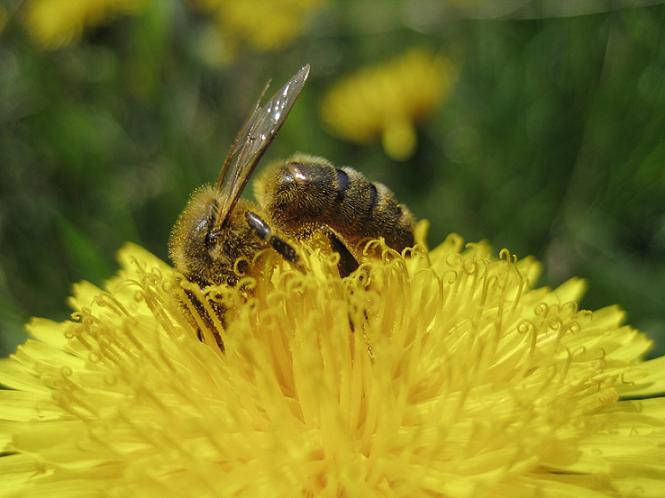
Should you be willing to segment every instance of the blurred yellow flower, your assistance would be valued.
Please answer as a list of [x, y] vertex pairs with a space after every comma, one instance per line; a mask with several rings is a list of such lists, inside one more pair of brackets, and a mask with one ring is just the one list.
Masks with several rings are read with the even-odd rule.
[[[621, 324], [623, 313], [613, 306], [593, 312], [577, 310], [584, 283], [574, 279], [554, 290], [533, 287], [540, 266], [530, 258], [519, 261], [504, 251], [494, 260], [485, 244], [464, 244], [452, 235], [432, 252], [419, 245], [406, 258], [384, 248], [383, 259], [366, 261], [355, 274], [341, 280], [333, 257], [303, 246], [306, 273], [295, 272], [271, 253], [262, 254], [255, 279], [246, 278], [240, 288], [201, 289], [177, 282], [174, 270], [139, 247], [129, 245], [120, 252], [121, 272], [101, 290], [85, 282], [75, 287], [73, 321], [60, 323], [35, 318], [28, 327], [33, 338], [0, 363], [0, 381], [13, 390], [0, 391], [0, 449], [11, 454], [0, 458], [0, 496], [219, 497], [499, 497], [662, 496], [665, 459], [665, 398], [626, 400], [621, 396], [648, 396], [665, 390], [665, 358], [641, 361], [651, 342], [639, 332]], [[225, 331], [210, 304], [216, 300], [228, 307]], [[212, 332], [223, 333], [225, 352], [219, 351]], [[190, 322], [193, 316], [203, 334], [200, 341]], [[186, 291], [197, 298], [181, 300]]]
[[45, 48], [56, 48], [61, 47], [79, 39], [85, 27], [99, 25], [120, 14], [134, 14], [152, 0], [31, 0], [26, 3], [25, 21], [29, 33], [36, 43]]
[[239, 46], [245, 44], [254, 49], [261, 51], [268, 51], [281, 48], [302, 34], [308, 25], [309, 17], [323, 6], [326, 0], [245, 0], [241, 1], [225, 0], [192, 0], [198, 7], [213, 14], [215, 18], [221, 42], [212, 45], [222, 48], [226, 52], [218, 56], [226, 60], [232, 59]]
[[332, 132], [348, 140], [358, 143], [370, 143], [380, 136], [385, 151], [391, 158], [399, 160], [408, 159], [416, 149], [415, 123], [436, 110], [449, 94], [457, 77], [457, 65], [450, 60], [421, 48], [417, 48], [381, 65], [366, 68], [340, 81], [324, 96], [321, 106], [322, 119]]

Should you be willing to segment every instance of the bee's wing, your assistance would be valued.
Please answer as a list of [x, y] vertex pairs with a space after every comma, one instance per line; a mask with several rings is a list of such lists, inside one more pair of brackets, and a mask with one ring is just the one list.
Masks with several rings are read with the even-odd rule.
[[309, 74], [309, 65], [306, 65], [297, 72], [274, 96], [261, 107], [261, 97], [253, 112], [236, 137], [215, 184], [222, 195], [223, 203], [219, 208], [213, 229], [218, 229], [225, 223], [246, 185], [254, 169], [288, 115], [300, 93]]

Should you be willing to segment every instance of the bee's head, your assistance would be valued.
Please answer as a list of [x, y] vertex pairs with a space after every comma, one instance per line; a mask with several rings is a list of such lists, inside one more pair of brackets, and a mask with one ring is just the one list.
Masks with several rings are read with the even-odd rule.
[[220, 233], [211, 231], [219, 203], [218, 198], [219, 194], [213, 187], [205, 186], [196, 190], [192, 195], [186, 207], [179, 217], [171, 232], [169, 243], [169, 256], [179, 271], [186, 274], [200, 274], [212, 265], [214, 261], [217, 247], [220, 241]]
[[244, 214], [249, 205], [246, 201], [239, 199], [221, 228], [214, 228], [217, 224], [218, 211], [223, 203], [222, 193], [210, 186], [204, 186], [195, 191], [172, 229], [169, 241], [169, 255], [178, 270], [182, 273], [203, 283], [221, 284], [236, 281], [235, 269], [238, 259], [251, 260], [257, 251], [263, 247], [263, 242], [258, 238], [246, 221]]

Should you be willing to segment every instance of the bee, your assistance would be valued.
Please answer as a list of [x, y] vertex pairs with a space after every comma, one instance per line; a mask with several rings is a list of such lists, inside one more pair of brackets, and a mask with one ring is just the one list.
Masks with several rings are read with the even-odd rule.
[[383, 236], [387, 245], [398, 251], [414, 244], [414, 220], [409, 210], [397, 201], [392, 192], [382, 184], [370, 182], [360, 173], [349, 167], [337, 168], [325, 159], [301, 154], [271, 165], [255, 183], [256, 204], [240, 197], [261, 158], [284, 122], [303, 88], [309, 73], [309, 64], [302, 68], [265, 104], [261, 104], [265, 89], [250, 116], [236, 137], [214, 185], [201, 187], [195, 191], [173, 228], [169, 242], [169, 253], [177, 269], [189, 280], [203, 287], [211, 285], [236, 285], [239, 279], [237, 265], [240, 260], [246, 267], [260, 251], [271, 248], [296, 267], [300, 267], [300, 260], [294, 242], [322, 234], [332, 250], [341, 254], [338, 266], [342, 276], [348, 275], [358, 267], [363, 241]]

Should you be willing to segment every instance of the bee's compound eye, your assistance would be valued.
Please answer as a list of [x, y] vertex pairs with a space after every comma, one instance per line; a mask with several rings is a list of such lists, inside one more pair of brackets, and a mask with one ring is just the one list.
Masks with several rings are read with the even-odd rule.
[[220, 236], [220, 232], [217, 230], [212, 230], [214, 231], [209, 231], [206, 235], [205, 239], [205, 243], [208, 248], [210, 248], [216, 245], [218, 240]]

